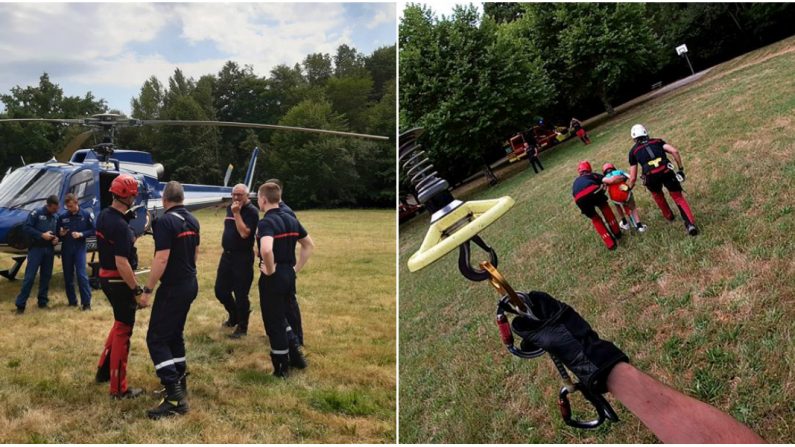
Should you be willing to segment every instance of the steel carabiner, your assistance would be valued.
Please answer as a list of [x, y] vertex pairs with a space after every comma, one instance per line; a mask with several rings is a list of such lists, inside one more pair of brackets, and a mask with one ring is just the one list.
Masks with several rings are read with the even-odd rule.
[[[599, 427], [605, 420], [609, 420], [613, 422], [618, 422], [619, 418], [607, 400], [601, 395], [594, 396], [589, 392], [579, 383], [573, 383], [573, 384], [562, 387], [559, 394], [558, 404], [562, 419], [568, 425], [575, 428], [584, 429], [593, 429]], [[589, 401], [596, 411], [598, 418], [588, 421], [584, 421], [573, 419], [572, 414], [571, 407], [568, 394], [578, 391]]]
[[459, 269], [463, 276], [472, 281], [479, 282], [491, 279], [490, 273], [484, 269], [473, 267], [470, 261], [470, 242], [473, 242], [482, 249], [489, 254], [490, 264], [496, 266], [499, 262], [495, 250], [484, 242], [478, 235], [474, 236], [459, 246], [459, 260], [458, 258]]

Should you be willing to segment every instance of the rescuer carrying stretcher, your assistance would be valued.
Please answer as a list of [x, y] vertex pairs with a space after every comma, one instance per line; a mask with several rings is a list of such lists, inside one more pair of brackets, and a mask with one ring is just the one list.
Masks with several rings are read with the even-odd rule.
[[[621, 236], [620, 229], [613, 212], [609, 204], [603, 183], [603, 176], [592, 172], [591, 164], [587, 161], [581, 161], [578, 166], [578, 176], [573, 183], [572, 192], [575, 203], [584, 215], [590, 219], [595, 230], [609, 250], [615, 249], [618, 245], [617, 241]], [[601, 211], [609, 229], [597, 212], [598, 207]]]

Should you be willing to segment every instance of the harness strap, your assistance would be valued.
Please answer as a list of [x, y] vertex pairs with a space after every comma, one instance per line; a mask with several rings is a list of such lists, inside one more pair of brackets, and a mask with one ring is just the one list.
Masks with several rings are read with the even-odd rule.
[[574, 194], [574, 198], [575, 202], [588, 195], [592, 193], [601, 189], [601, 186], [595, 185], [591, 185], [578, 192], [575, 196]]

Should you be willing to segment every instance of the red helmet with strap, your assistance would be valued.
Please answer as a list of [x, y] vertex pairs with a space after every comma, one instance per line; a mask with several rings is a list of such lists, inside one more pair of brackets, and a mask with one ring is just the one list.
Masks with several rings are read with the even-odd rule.
[[133, 176], [126, 174], [121, 174], [112, 181], [109, 191], [116, 196], [122, 198], [127, 198], [137, 196], [138, 190], [138, 183]]
[[578, 173], [581, 174], [584, 172], [592, 172], [592, 168], [590, 163], [586, 160], [582, 161], [578, 164]]
[[603, 174], [607, 174], [607, 173], [616, 169], [614, 165], [611, 163], [605, 163], [602, 168]]

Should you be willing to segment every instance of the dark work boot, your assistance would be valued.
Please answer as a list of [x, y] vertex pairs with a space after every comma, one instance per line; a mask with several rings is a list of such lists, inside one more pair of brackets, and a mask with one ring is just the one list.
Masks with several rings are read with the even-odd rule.
[[303, 369], [307, 367], [307, 363], [300, 346], [295, 342], [291, 342], [289, 348], [289, 366], [299, 369]]
[[166, 395], [157, 407], [147, 411], [147, 415], [150, 419], [157, 420], [166, 417], [178, 415], [185, 415], [188, 411], [188, 406], [184, 391], [180, 382], [172, 384], [166, 384]]
[[271, 357], [274, 370], [273, 373], [274, 376], [279, 377], [285, 379], [289, 376], [289, 359], [287, 354], [275, 354], [271, 353]]
[[[186, 397], [188, 396], [187, 377], [190, 373], [186, 372], [180, 376], [180, 384], [184, 393]], [[160, 389], [153, 392], [154, 395], [158, 397], [163, 398], [167, 395], [167, 391], [165, 387]]]
[[222, 323], [222, 327], [232, 328], [233, 327], [237, 326], [238, 322], [238, 319], [235, 311], [233, 310], [228, 310], [227, 308], [228, 313], [228, 317], [226, 321]]
[[250, 316], [251, 312], [250, 310], [240, 317], [237, 326], [235, 330], [229, 337], [233, 339], [239, 339], [247, 335], [247, 329]]

